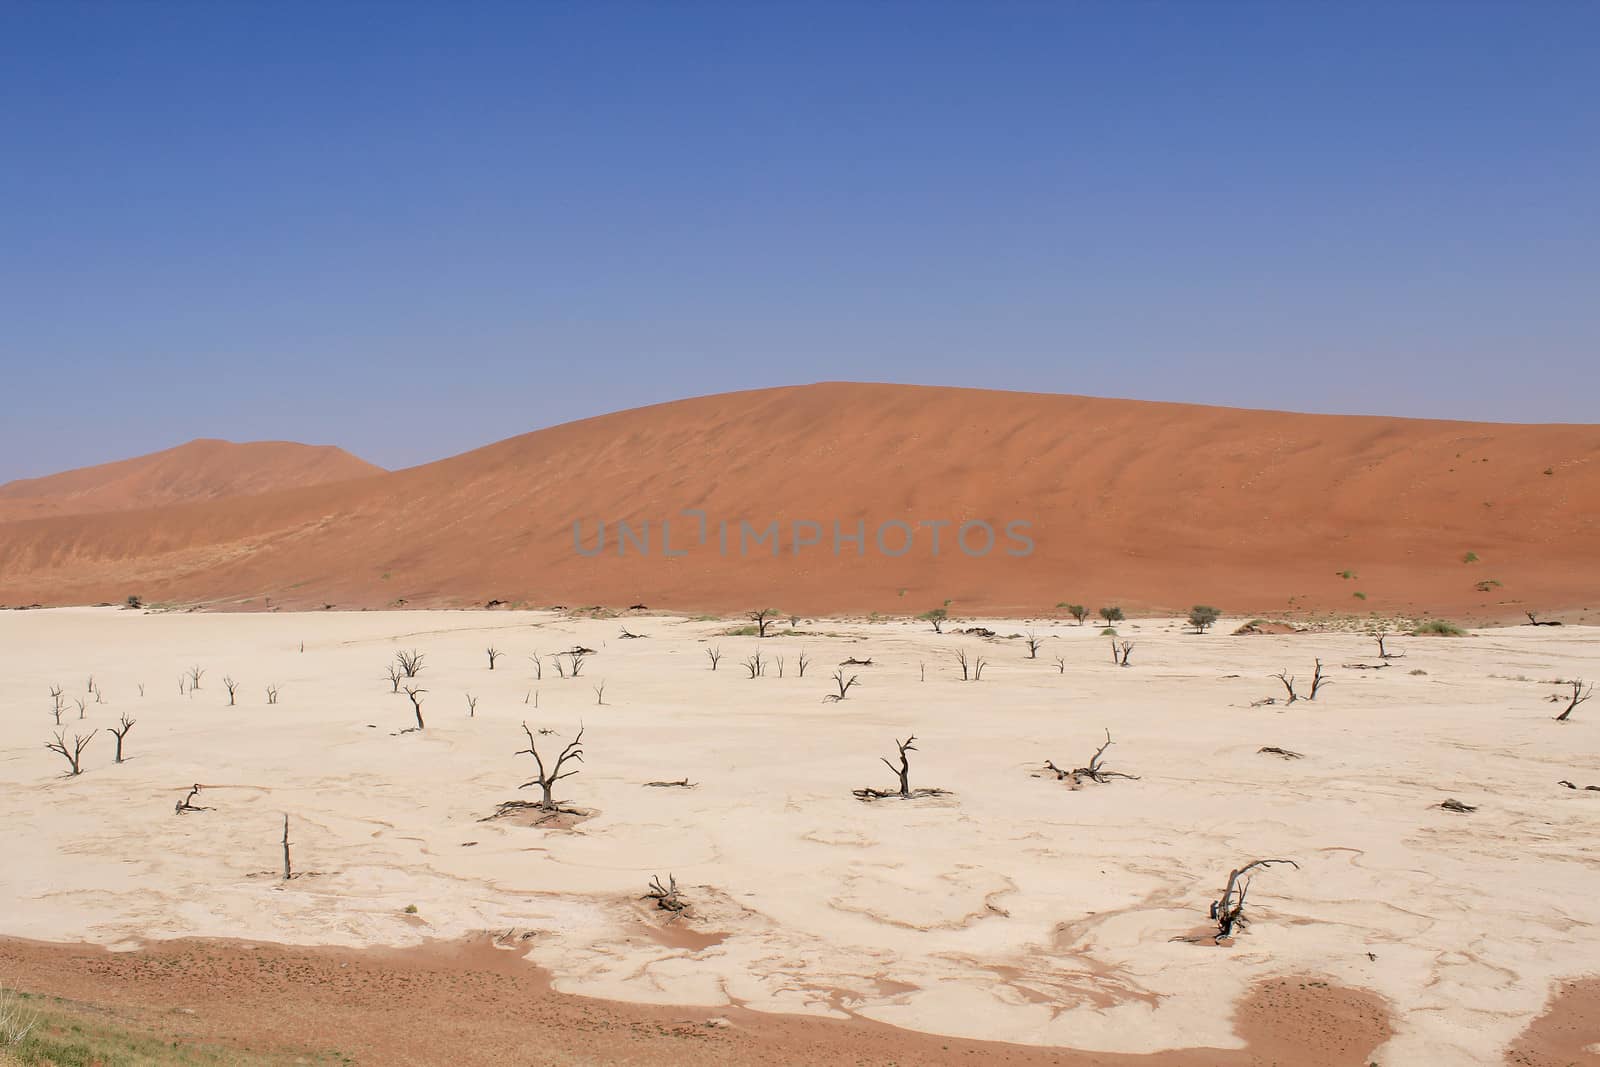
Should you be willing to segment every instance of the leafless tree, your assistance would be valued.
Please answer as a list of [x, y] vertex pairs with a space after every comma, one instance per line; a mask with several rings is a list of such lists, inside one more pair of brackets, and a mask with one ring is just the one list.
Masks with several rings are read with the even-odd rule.
[[1572, 688], [1572, 694], [1567, 707], [1556, 717], [1556, 721], [1566, 721], [1577, 706], [1590, 699], [1593, 688], [1592, 684], [1585, 686], [1583, 679], [1574, 679], [1569, 683]]
[[238, 685], [237, 681], [230, 676], [225, 676], [223, 683], [229, 698], [229, 706], [235, 706], [236, 700], [236, 692]]
[[764, 675], [765, 664], [759, 648], [752, 656], [743, 661], [743, 665], [747, 671], [749, 678], [754, 679]]
[[1231, 871], [1221, 897], [1210, 905], [1210, 918], [1217, 922], [1218, 928], [1212, 940], [1219, 943], [1233, 934], [1235, 930], [1246, 924], [1243, 912], [1246, 897], [1251, 880], [1247, 875], [1253, 870], [1266, 868], [1275, 864], [1287, 864], [1298, 869], [1298, 863], [1288, 859], [1257, 859]]
[[597, 705], [602, 706], [605, 704], [604, 698], [605, 682], [603, 679], [598, 685], [592, 687], [596, 695], [596, 699]]
[[1029, 630], [1025, 636], [1025, 640], [1029, 659], [1036, 659], [1042, 641], [1033, 630]]
[[415, 729], [420, 731], [425, 728], [425, 724], [422, 713], [420, 696], [426, 694], [427, 690], [411, 686], [405, 686], [404, 691], [413, 706], [416, 723]]
[[[974, 662], [965, 649], [959, 648], [951, 651], [952, 655], [961, 669], [961, 680], [976, 680], [981, 677], [981, 671], [986, 662], [979, 656]], [[978, 673], [974, 676], [973, 669], [975, 665]]]
[[1122, 640], [1119, 647], [1119, 641], [1112, 640], [1111, 644], [1114, 664], [1124, 667], [1129, 666], [1129, 658], [1134, 644], [1128, 640]]
[[268, 705], [276, 705], [278, 700], [279, 690], [279, 686], [274, 683], [267, 685], [265, 691]]
[[1286, 760], [1294, 760], [1303, 758], [1303, 754], [1276, 746], [1265, 746], [1258, 749], [1258, 754], [1266, 754], [1275, 755]]
[[1323, 666], [1320, 659], [1316, 659], [1311, 688], [1306, 699], [1312, 701], [1316, 699], [1319, 691], [1324, 685], [1331, 684], [1323, 673]]
[[781, 615], [777, 609], [767, 608], [747, 613], [747, 617], [756, 624], [758, 639], [770, 636], [768, 630], [769, 626]]
[[576, 649], [568, 653], [570, 664], [571, 677], [575, 678], [579, 677], [584, 662], [588, 653], [585, 651]]
[[123, 760], [123, 743], [126, 735], [137, 722], [132, 719], [124, 712], [121, 716], [118, 725], [107, 728], [114, 734], [116, 741], [116, 745], [114, 762], [120, 764]]
[[201, 680], [205, 671], [197, 666], [192, 666], [188, 672], [189, 688], [191, 692], [198, 691], [201, 687]]
[[924, 661], [919, 661], [919, 681], [924, 682], [926, 681], [926, 665]]
[[492, 645], [485, 649], [490, 671], [494, 671], [497, 661], [503, 654], [499, 649]]
[[469, 711], [469, 717], [475, 717], [475, 713], [478, 701], [468, 692], [466, 699]]
[[1287, 692], [1287, 699], [1286, 703], [1291, 704], [1300, 699], [1298, 694], [1295, 689], [1295, 684], [1296, 678], [1287, 674], [1286, 669], [1275, 675], [1285, 687]]
[[557, 782], [578, 772], [580, 767], [562, 773], [562, 766], [569, 761], [584, 762], [581, 744], [584, 731], [581, 727], [574, 739], [561, 750], [552, 767], [547, 770], [536, 746], [533, 732], [524, 721], [523, 728], [529, 740], [529, 748], [515, 753], [531, 755], [537, 764], [537, 776], [522, 784], [519, 788], [539, 785], [544, 795], [538, 807], [547, 812], [563, 811], [554, 799], [553, 788]]
[[204, 787], [197, 783], [192, 785], [188, 795], [182, 800], [175, 803], [175, 813], [180, 814], [209, 810], [203, 806], [195, 805], [194, 800]]
[[534, 667], [536, 681], [542, 680], [542, 674], [543, 666], [542, 659], [539, 653], [536, 651], [529, 657]]
[[1385, 661], [1404, 657], [1404, 653], [1392, 652], [1388, 651], [1385, 643], [1388, 636], [1391, 636], [1384, 631], [1374, 635], [1378, 646], [1379, 658]]
[[56, 725], [60, 726], [61, 716], [64, 710], [64, 697], [62, 688], [58, 686], [51, 686], [50, 693], [53, 699], [53, 707], [52, 712]]
[[1054, 662], [1058, 669], [1058, 673], [1064, 675], [1066, 662], [1064, 656], [1058, 655], [1054, 658]]
[[289, 833], [289, 816], [285, 813], [283, 817], [283, 832], [282, 839], [283, 861], [283, 878], [286, 882], [291, 879], [292, 875]]
[[1561, 626], [1562, 622], [1553, 620], [1549, 621], [1543, 621], [1538, 619], [1533, 611], [1524, 611], [1529, 620], [1529, 624], [1535, 626]]
[[64, 731], [58, 729], [53, 741], [46, 743], [45, 747], [61, 756], [69, 763], [71, 777], [82, 773], [81, 760], [82, 752], [98, 731], [92, 731], [86, 736], [75, 734], [69, 743], [65, 738]]
[[800, 651], [797, 662], [797, 671], [798, 677], [803, 678], [806, 670], [810, 662], [810, 658], [805, 651]]
[[619, 635], [621, 639], [638, 639], [647, 638], [648, 635], [632, 633], [628, 630], [626, 626], [623, 626]]
[[414, 649], [409, 650], [397, 650], [395, 654], [396, 662], [405, 678], [415, 678], [423, 668], [423, 661], [426, 655]]
[[776, 664], [779, 678], [783, 678], [785, 674], [786, 658], [782, 655], [776, 655], [773, 660]]
[[658, 874], [653, 877], [646, 894], [641, 898], [654, 900], [658, 909], [671, 912], [672, 916], [667, 920], [669, 924], [689, 907], [688, 901], [683, 900], [674, 876], [669, 874], [668, 884], [663, 886]]
[[1106, 730], [1106, 740], [1096, 751], [1086, 766], [1075, 768], [1069, 771], [1056, 766], [1052, 761], [1046, 761], [1045, 768], [1056, 775], [1058, 781], [1070, 779], [1075, 787], [1081, 785], [1081, 781], [1086, 778], [1094, 782], [1103, 784], [1114, 778], [1133, 780], [1139, 780], [1139, 776], [1105, 770], [1103, 766], [1104, 753], [1113, 743], [1109, 730]]
[[84, 700], [80, 698], [74, 698], [74, 702], [76, 705], [79, 712], [79, 720], [85, 719], [86, 704]]
[[837, 693], [829, 694], [824, 698], [824, 702], [837, 702], [846, 699], [849, 689], [859, 683], [858, 675], [852, 675], [846, 680], [842, 667], [834, 672], [832, 678], [838, 689]]
[[391, 663], [386, 670], [386, 676], [391, 683], [392, 689], [392, 693], [399, 694], [401, 681], [405, 678], [404, 672], [397, 663]]
[[880, 757], [880, 761], [896, 774], [899, 780], [898, 790], [885, 791], [868, 788], [854, 790], [853, 795], [864, 801], [891, 798], [909, 799], [917, 797], [944, 795], [948, 791], [937, 788], [921, 788], [913, 790], [909, 783], [909, 752], [917, 750], [915, 745], [916, 737], [912, 734], [904, 741], [895, 740], [899, 761], [898, 767], [886, 757]]
[[145, 688], [144, 683], [141, 682], [136, 684], [141, 698], [145, 697]]

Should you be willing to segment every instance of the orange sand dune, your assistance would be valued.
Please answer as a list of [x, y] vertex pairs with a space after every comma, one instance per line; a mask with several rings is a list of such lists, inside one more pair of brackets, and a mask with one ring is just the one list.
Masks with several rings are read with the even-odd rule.
[[[428, 465], [350, 482], [123, 513], [0, 524], [0, 603], [66, 603], [141, 597], [219, 607], [437, 605], [633, 605], [719, 611], [769, 604], [797, 614], [922, 611], [951, 599], [954, 613], [1043, 613], [1062, 600], [1154, 611], [1210, 602], [1235, 612], [1376, 611], [1486, 618], [1600, 609], [1600, 426], [1495, 424], [1295, 414], [1069, 396], [871, 384], [828, 383], [689, 399], [568, 423]], [[926, 527], [898, 558], [879, 551], [874, 531], [890, 521], [990, 522], [996, 544], [982, 559], [963, 554], [946, 526], [936, 556]], [[651, 553], [617, 551], [616, 522], [649, 528]], [[782, 540], [740, 551], [740, 519], [758, 533], [777, 521]], [[574, 551], [574, 520], [591, 550], [599, 521], [608, 524], [604, 554], [589, 559]], [[1026, 522], [1031, 554], [1007, 556], [1006, 522]], [[661, 522], [671, 518], [675, 557], [663, 557]], [[899, 552], [907, 530], [889, 526], [883, 547]], [[833, 536], [853, 533], [865, 522], [865, 550]], [[683, 509], [706, 513], [706, 544], [696, 544], [700, 523]], [[792, 545], [797, 520], [802, 539], [820, 533], [820, 545]], [[968, 547], [983, 547], [982, 528], [971, 528]]]
[[279, 442], [236, 443], [212, 439], [199, 439], [173, 448], [134, 458], [0, 485], [0, 521], [152, 508], [194, 501], [212, 500], [343, 480], [381, 473], [381, 469], [335, 447]]

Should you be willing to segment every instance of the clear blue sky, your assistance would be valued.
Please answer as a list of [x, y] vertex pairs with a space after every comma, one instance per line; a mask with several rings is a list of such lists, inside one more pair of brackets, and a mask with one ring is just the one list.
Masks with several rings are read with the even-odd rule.
[[422, 462], [570, 418], [687, 395], [830, 378], [956, 384], [1311, 410], [1533, 421], [1600, 421], [1600, 3], [732, 3], [77, 3], [0, 3], [0, 480], [131, 455], [203, 435], [337, 443], [388, 467]]

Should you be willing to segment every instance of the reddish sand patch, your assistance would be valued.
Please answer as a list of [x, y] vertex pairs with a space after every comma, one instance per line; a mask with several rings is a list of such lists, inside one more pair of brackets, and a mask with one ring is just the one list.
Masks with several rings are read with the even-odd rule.
[[1600, 978], [1586, 978], [1565, 983], [1557, 992], [1546, 1011], [1529, 1026], [1508, 1051], [1506, 1063], [1518, 1067], [1600, 1067], [1600, 1005]]
[[163, 942], [131, 953], [0, 939], [0, 970], [16, 988], [96, 1006], [122, 1024], [169, 1038], [215, 1043], [237, 1048], [334, 1051], [352, 1055], [359, 1064], [585, 1064], [724, 1063], [805, 1064], [1054, 1064], [1063, 1067], [1265, 1067], [1292, 1063], [1300, 1067], [1363, 1067], [1390, 1032], [1383, 1002], [1373, 995], [1303, 978], [1267, 982], [1239, 1006], [1237, 1028], [1250, 1047], [1242, 1051], [1196, 1049], [1145, 1056], [1089, 1053], [972, 1041], [908, 1032], [872, 1022], [761, 1014], [740, 1009], [648, 1006], [575, 997], [552, 992], [540, 971], [486, 941], [409, 950], [333, 950], [203, 941]]
[[[119, 602], [126, 596], [225, 607], [426, 606], [649, 604], [653, 609], [731, 611], [768, 603], [799, 615], [924, 611], [951, 599], [954, 613], [1046, 614], [1062, 599], [1148, 611], [1186, 610], [1197, 602], [1270, 617], [1301, 610], [1427, 614], [1463, 619], [1518, 618], [1525, 607], [1574, 621], [1600, 604], [1600, 571], [1589, 565], [1600, 534], [1600, 426], [1533, 426], [1310, 415], [980, 390], [832, 383], [713, 396], [627, 411], [535, 432], [436, 463], [352, 482], [98, 516], [0, 524], [0, 604]], [[935, 557], [930, 527], [898, 558], [880, 553], [874, 532], [885, 522], [990, 522], [997, 545], [980, 559], [958, 551], [950, 525]], [[617, 521], [650, 525], [651, 553], [618, 556]], [[783, 539], [739, 552], [741, 519], [760, 531], [777, 522]], [[1032, 554], [1007, 557], [1004, 523], [1027, 521]], [[573, 527], [581, 519], [586, 547], [607, 522], [605, 554], [588, 559], [575, 552]], [[793, 551], [795, 521], [820, 523], [822, 543]], [[847, 535], [863, 522], [868, 530], [862, 555], [846, 540], [834, 555], [834, 523]], [[687, 508], [706, 512], [707, 540], [699, 544]], [[673, 523], [674, 558], [664, 558], [661, 523]], [[898, 552], [905, 533], [889, 527], [885, 548]], [[721, 555], [717, 529], [728, 521], [730, 553]], [[985, 546], [975, 526], [968, 547]]]
[[0, 522], [68, 515], [81, 515], [154, 508], [329, 483], [384, 473], [381, 469], [335, 447], [279, 442], [234, 443], [220, 440], [202, 439], [152, 454], [38, 478], [18, 480], [0, 486]]

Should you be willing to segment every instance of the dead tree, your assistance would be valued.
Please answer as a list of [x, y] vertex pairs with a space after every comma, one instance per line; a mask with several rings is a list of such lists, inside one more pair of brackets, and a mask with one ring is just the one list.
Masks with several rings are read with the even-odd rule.
[[475, 713], [478, 700], [469, 693], [465, 695], [469, 712], [469, 717], [475, 717]]
[[191, 788], [187, 796], [175, 804], [175, 813], [180, 814], [210, 810], [209, 808], [195, 804], [194, 800], [203, 788], [200, 784], [196, 783]]
[[1572, 694], [1567, 707], [1556, 717], [1556, 721], [1566, 721], [1578, 705], [1590, 699], [1593, 688], [1592, 684], [1585, 686], [1583, 679], [1574, 679], [1569, 683], [1572, 688]]
[[267, 705], [276, 705], [278, 700], [279, 688], [277, 684], [268, 684], [265, 689], [267, 701]]
[[1066, 662], [1064, 656], [1057, 655], [1059, 656], [1054, 657], [1054, 662], [1058, 669], [1058, 673], [1064, 675]]
[[1266, 754], [1275, 755], [1286, 760], [1294, 760], [1303, 758], [1303, 754], [1276, 746], [1265, 746], [1258, 749], [1258, 754]]
[[838, 689], [837, 693], [828, 694], [824, 698], [824, 702], [837, 702], [846, 699], [849, 689], [859, 683], [858, 675], [852, 675], [846, 680], [843, 669], [836, 670], [832, 678]]
[[722, 654], [719, 647], [708, 647], [706, 650], [712, 671], [716, 671]]
[[198, 691], [201, 687], [201, 680], [205, 671], [197, 666], [192, 666], [188, 673], [189, 687], [191, 692]]
[[395, 654], [396, 662], [405, 678], [415, 678], [423, 668], [423, 661], [426, 655], [414, 649], [409, 650], [397, 650]]
[[912, 789], [909, 784], [909, 752], [917, 750], [915, 745], [916, 735], [911, 735], [903, 742], [896, 740], [899, 759], [898, 767], [886, 757], [879, 758], [899, 779], [898, 790], [888, 791], [866, 788], [854, 790], [852, 794], [862, 801], [869, 801], [888, 798], [909, 799], [921, 797], [946, 795], [948, 791], [938, 788], [924, 788]]
[[230, 676], [225, 676], [223, 683], [228, 694], [229, 702], [229, 706], [235, 706], [236, 700], [236, 691], [239, 684]]
[[405, 677], [403, 670], [395, 663], [391, 663], [386, 670], [386, 675], [392, 686], [392, 693], [398, 694], [400, 690], [400, 686], [401, 682]]
[[1388, 660], [1400, 658], [1404, 658], [1404, 653], [1390, 652], [1386, 649], [1385, 641], [1389, 635], [1386, 633], [1379, 633], [1374, 636], [1377, 642], [1380, 660]]
[[1454, 798], [1448, 798], [1436, 806], [1455, 813], [1467, 814], [1477, 811], [1477, 806], [1466, 804]]
[[542, 680], [543, 661], [539, 653], [536, 651], [529, 657], [534, 667], [536, 680]]
[[53, 701], [53, 707], [52, 712], [56, 725], [60, 725], [61, 716], [64, 710], [64, 696], [63, 689], [58, 686], [51, 686], [50, 691]]
[[798, 657], [797, 664], [797, 669], [798, 677], [803, 678], [807, 667], [810, 662], [810, 658], [806, 652], [801, 651]]
[[622, 626], [619, 637], [623, 639], [639, 639], [648, 637], [648, 635], [638, 634], [630, 632], [626, 626]]
[[553, 789], [557, 782], [578, 772], [580, 767], [562, 773], [562, 766], [569, 761], [583, 762], [581, 743], [584, 730], [581, 726], [574, 739], [565, 746], [556, 758], [554, 764], [547, 770], [536, 746], [533, 732], [524, 721], [522, 727], [529, 740], [529, 747], [514, 754], [530, 754], [536, 762], [537, 776], [518, 787], [527, 788], [534, 785], [540, 786], [544, 794], [539, 804], [540, 809], [552, 813], [567, 810], [561, 808], [554, 798]]
[[970, 666], [968, 654], [964, 649], [955, 649], [951, 653], [960, 667], [962, 680], [970, 680]]
[[416, 723], [415, 729], [420, 731], [425, 728], [424, 720], [421, 709], [422, 702], [418, 699], [428, 691], [410, 686], [405, 686], [404, 691], [413, 706]]
[[642, 784], [646, 787], [663, 788], [684, 788], [691, 789], [696, 786], [686, 777], [682, 779], [669, 781], [663, 780], [650, 781]]
[[747, 617], [756, 624], [758, 639], [769, 637], [768, 629], [780, 614], [777, 609], [768, 608], [747, 613]]
[[86, 704], [84, 700], [79, 698], [74, 698], [74, 702], [76, 705], [79, 712], [79, 720], [85, 719]]
[[291, 879], [292, 875], [290, 844], [288, 831], [289, 827], [289, 816], [285, 813], [283, 817], [283, 832], [282, 839], [283, 861], [283, 879], [286, 881]]
[[777, 666], [778, 676], [781, 680], [785, 675], [785, 670], [786, 660], [783, 655], [777, 655], [773, 658]]
[[1210, 916], [1219, 926], [1213, 937], [1214, 942], [1218, 943], [1231, 936], [1236, 929], [1244, 926], [1247, 922], [1243, 914], [1246, 897], [1251, 880], [1247, 875], [1254, 869], [1264, 869], [1275, 864], [1288, 864], [1299, 870], [1298, 862], [1287, 859], [1258, 859], [1231, 871], [1221, 897], [1210, 905]]
[[497, 660], [504, 654], [498, 649], [492, 645], [485, 649], [490, 672], [494, 670]]
[[597, 701], [597, 705], [602, 706], [605, 704], [604, 698], [605, 684], [603, 679], [600, 684], [592, 687], [596, 695]]
[[850, 666], [873, 666], [873, 658], [861, 659], [852, 656], [840, 662], [839, 666], [843, 667]]
[[1118, 641], [1114, 640], [1111, 643], [1114, 663], [1122, 667], [1129, 667], [1129, 658], [1134, 644], [1128, 640], [1120, 641], [1120, 650]]
[[1306, 699], [1314, 702], [1321, 687], [1327, 684], [1331, 684], [1323, 673], [1322, 665], [1320, 659], [1316, 659], [1313, 678], [1310, 691]]
[[1562, 626], [1562, 622], [1553, 620], [1549, 621], [1543, 621], [1538, 619], [1533, 611], [1524, 611], [1529, 620], [1529, 624], [1535, 626]]
[[1286, 688], [1288, 696], [1287, 703], [1291, 704], [1295, 702], [1300, 698], [1294, 687], [1295, 680], [1295, 676], [1288, 676], [1286, 669], [1274, 676], [1279, 679]]
[[584, 662], [588, 654], [588, 650], [576, 649], [568, 653], [570, 665], [571, 677], [575, 678], [579, 677]]
[[1105, 770], [1103, 766], [1104, 753], [1113, 743], [1107, 728], [1105, 742], [1097, 749], [1087, 766], [1075, 768], [1069, 771], [1059, 767], [1047, 759], [1045, 769], [1055, 774], [1058, 781], [1070, 779], [1075, 788], [1081, 785], [1083, 778], [1100, 784], [1104, 784], [1115, 778], [1131, 780], [1139, 780], [1139, 776]]
[[669, 924], [689, 907], [688, 901], [683, 900], [674, 876], [669, 874], [668, 884], [663, 886], [658, 875], [653, 877], [646, 894], [641, 898], [654, 900], [658, 909], [671, 912], [672, 916], [667, 920]]
[[114, 762], [120, 764], [123, 760], [123, 743], [126, 735], [136, 723], [136, 720], [130, 719], [124, 711], [120, 718], [119, 724], [108, 728], [113, 734], [116, 740], [115, 756]]
[[1039, 649], [1043, 643], [1034, 631], [1030, 630], [1025, 634], [1025, 641], [1028, 652], [1027, 658], [1036, 660]]
[[93, 731], [87, 736], [75, 734], [71, 742], [66, 741], [64, 731], [58, 730], [55, 735], [54, 740], [45, 744], [46, 748], [60, 755], [69, 763], [71, 777], [82, 773], [81, 754], [98, 731]]
[[765, 665], [761, 654], [758, 649], [754, 655], [746, 659], [743, 664], [747, 671], [750, 679], [754, 679], [764, 675]]

